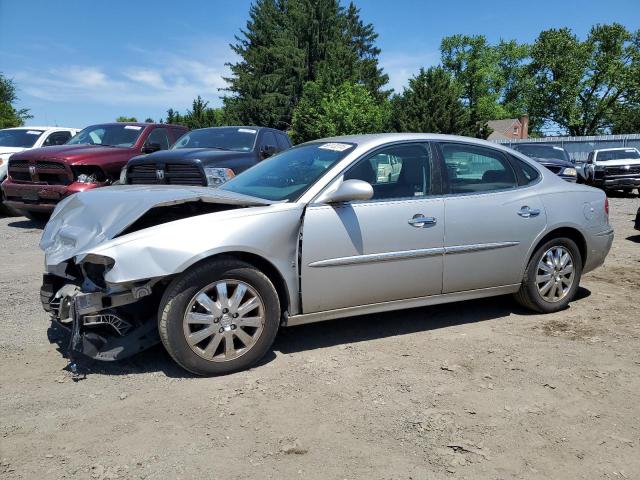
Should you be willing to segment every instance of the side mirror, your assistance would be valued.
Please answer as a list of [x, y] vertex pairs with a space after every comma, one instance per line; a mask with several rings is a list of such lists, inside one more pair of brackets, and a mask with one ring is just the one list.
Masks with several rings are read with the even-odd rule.
[[319, 203], [336, 203], [361, 200], [368, 200], [372, 198], [373, 194], [373, 187], [368, 183], [362, 180], [354, 179], [343, 181], [336, 190], [323, 194], [318, 200]]
[[155, 152], [161, 150], [161, 146], [160, 143], [147, 143], [143, 146], [142, 151], [143, 153], [147, 153], [147, 154]]
[[272, 145], [266, 145], [264, 146], [263, 146], [260, 153], [262, 158], [265, 159], [275, 154], [276, 152], [276, 147]]

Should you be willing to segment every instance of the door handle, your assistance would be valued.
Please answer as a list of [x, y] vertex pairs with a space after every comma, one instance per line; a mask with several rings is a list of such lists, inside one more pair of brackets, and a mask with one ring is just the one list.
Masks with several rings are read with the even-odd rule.
[[527, 206], [523, 206], [518, 213], [518, 215], [524, 218], [536, 217], [537, 216], [541, 213], [540, 209], [531, 209], [531, 208]]
[[418, 228], [422, 228], [430, 225], [434, 225], [437, 223], [437, 219], [434, 217], [426, 217], [421, 214], [415, 214], [412, 219], [408, 220], [408, 224], [414, 227]]

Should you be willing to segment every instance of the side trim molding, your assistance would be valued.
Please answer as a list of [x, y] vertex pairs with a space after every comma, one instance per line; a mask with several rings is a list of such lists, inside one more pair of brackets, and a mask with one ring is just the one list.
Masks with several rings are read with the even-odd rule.
[[475, 244], [445, 247], [445, 254], [453, 254], [474, 252], [487, 250], [491, 250], [505, 248], [519, 245], [520, 242], [516, 241], [508, 241], [504, 242], [499, 242], [480, 244]]
[[308, 267], [326, 267], [383, 262], [435, 256], [444, 254], [445, 249], [441, 247], [436, 248], [420, 249], [413, 250], [373, 254], [369, 254], [345, 257], [341, 257], [317, 261], [310, 263]]
[[313, 268], [341, 266], [374, 263], [421, 258], [436, 256], [445, 254], [456, 254], [498, 249], [510, 247], [518, 245], [521, 242], [513, 241], [506, 242], [496, 242], [492, 243], [478, 244], [422, 249], [373, 254], [368, 254], [344, 257], [340, 257], [316, 261], [309, 264], [308, 266]]

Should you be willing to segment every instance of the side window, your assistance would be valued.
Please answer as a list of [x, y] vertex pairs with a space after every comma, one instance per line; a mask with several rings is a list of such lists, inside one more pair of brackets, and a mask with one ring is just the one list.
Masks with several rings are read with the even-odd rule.
[[52, 146], [61, 145], [67, 142], [72, 136], [70, 132], [66, 131], [62, 131], [60, 132], [56, 132], [52, 133], [47, 137], [43, 143], [43, 146]]
[[514, 156], [510, 156], [511, 161], [514, 168], [518, 176], [519, 185], [527, 185], [531, 183], [536, 180], [539, 176], [539, 172], [533, 167], [527, 163], [519, 159]]
[[161, 150], [165, 150], [169, 148], [169, 141], [166, 128], [157, 128], [152, 130], [145, 143], [146, 145], [153, 144], [159, 144]]
[[176, 141], [183, 135], [188, 131], [185, 129], [172, 128], [171, 131], [172, 137], [171, 145], [175, 144]]
[[428, 145], [415, 143], [393, 146], [380, 150], [358, 162], [344, 175], [344, 179], [358, 179], [372, 184], [374, 192], [372, 200], [385, 199], [422, 197], [430, 194], [431, 176], [431, 157]]
[[262, 147], [270, 146], [275, 147], [276, 151], [280, 151], [279, 145], [276, 139], [276, 137], [274, 133], [270, 131], [267, 131], [263, 133], [261, 144]]
[[450, 193], [472, 193], [509, 189], [518, 186], [515, 174], [507, 159], [501, 152], [487, 148], [464, 144], [446, 143], [441, 145], [449, 183]]
[[290, 146], [290, 142], [288, 138], [285, 134], [276, 134], [276, 138], [278, 147], [280, 151], [286, 150], [291, 147]]

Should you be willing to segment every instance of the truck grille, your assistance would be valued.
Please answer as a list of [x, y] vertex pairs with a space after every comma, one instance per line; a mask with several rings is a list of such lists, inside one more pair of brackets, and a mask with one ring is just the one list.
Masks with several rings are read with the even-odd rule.
[[640, 174], [640, 165], [632, 165], [628, 166], [617, 166], [605, 167], [605, 171], [607, 175], [629, 175]]
[[72, 173], [63, 162], [51, 160], [10, 160], [8, 168], [8, 172], [13, 180], [21, 182], [54, 185], [68, 185], [73, 182], [73, 177]]
[[205, 179], [198, 166], [196, 165], [173, 163], [165, 164], [137, 164], [129, 167], [127, 174], [127, 184], [159, 184], [182, 185], [191, 185], [202, 186], [206, 185]]

